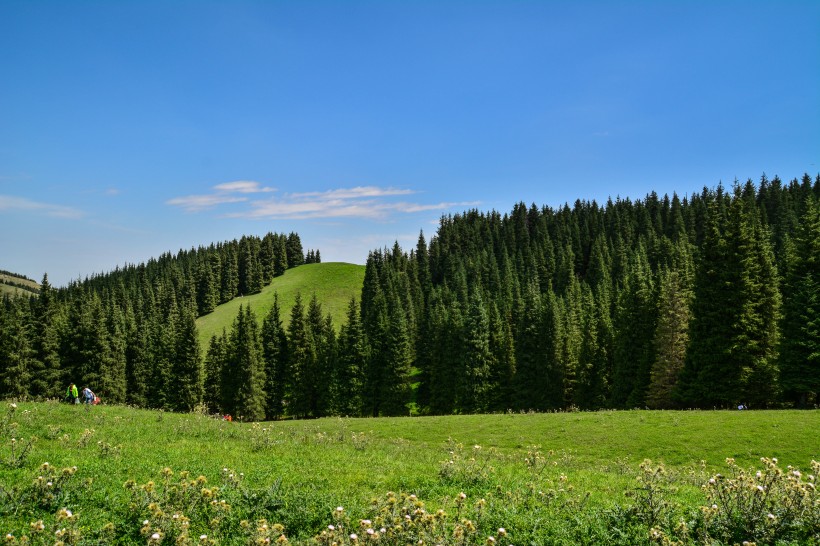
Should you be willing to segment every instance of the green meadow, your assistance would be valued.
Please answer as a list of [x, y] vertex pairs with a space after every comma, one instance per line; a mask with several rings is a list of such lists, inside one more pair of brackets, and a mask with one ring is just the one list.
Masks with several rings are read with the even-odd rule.
[[[256, 423], [229, 422], [201, 414], [177, 414], [112, 406], [83, 407], [52, 403], [5, 403], [0, 409], [0, 528], [8, 543], [53, 543], [56, 532], [65, 544], [266, 544], [270, 542], [360, 544], [648, 544], [740, 544], [744, 539], [759, 544], [817, 544], [820, 539], [820, 499], [813, 490], [820, 456], [820, 411], [703, 411], [681, 412], [630, 411], [354, 419], [342, 418]], [[799, 508], [782, 500], [790, 495], [800, 501]]]
[[297, 293], [301, 295], [305, 307], [315, 294], [322, 307], [324, 315], [330, 314], [337, 330], [345, 320], [345, 314], [351, 298], [360, 298], [364, 278], [365, 266], [338, 262], [330, 262], [315, 264], [307, 264], [288, 270], [281, 276], [276, 278], [259, 293], [236, 298], [219, 306], [211, 313], [196, 319], [201, 348], [206, 349], [212, 336], [221, 335], [223, 328], [229, 331], [240, 307], [250, 305], [260, 324], [273, 305], [274, 294], [278, 294], [282, 322], [287, 326], [290, 321], [290, 313], [296, 299]]

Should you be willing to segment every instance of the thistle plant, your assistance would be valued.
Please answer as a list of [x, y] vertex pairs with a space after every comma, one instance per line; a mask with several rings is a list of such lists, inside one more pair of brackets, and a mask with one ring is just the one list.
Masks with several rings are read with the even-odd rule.
[[483, 450], [480, 445], [474, 445], [469, 449], [465, 449], [464, 445], [449, 439], [446, 446], [448, 458], [440, 463], [439, 478], [445, 483], [472, 486], [488, 482], [495, 470], [489, 463], [494, 453], [493, 450]]
[[[507, 531], [501, 527], [493, 535], [485, 536], [478, 533], [479, 522], [486, 503], [483, 498], [469, 504], [466, 494], [461, 493], [454, 500], [456, 513], [452, 515], [444, 509], [428, 511], [424, 502], [414, 494], [398, 494], [389, 491], [385, 497], [372, 500], [371, 514], [367, 518], [357, 519], [350, 517], [345, 509], [339, 505], [332, 513], [332, 522], [313, 539], [315, 543], [328, 546], [391, 545], [402, 546], [408, 544], [423, 545], [462, 546], [484, 544], [509, 544]], [[466, 517], [468, 506], [472, 506], [470, 516]]]
[[701, 507], [704, 520], [704, 541], [714, 538], [727, 542], [738, 542], [771, 543], [779, 540], [820, 541], [820, 498], [816, 490], [817, 476], [820, 472], [820, 462], [811, 461], [811, 473], [805, 474], [792, 466], [783, 471], [776, 458], [761, 458], [763, 469], [741, 469], [732, 458], [727, 459], [728, 475], [716, 474], [703, 487], [708, 505]]
[[22, 534], [18, 537], [10, 533], [5, 534], [5, 544], [9, 546], [63, 546], [80, 544], [82, 539], [80, 528], [78, 521], [78, 515], [66, 508], [62, 508], [57, 511], [53, 522], [48, 524], [41, 519], [30, 523], [28, 532]]
[[666, 470], [663, 464], [653, 465], [652, 461], [647, 459], [642, 462], [640, 466], [641, 473], [637, 477], [638, 485], [635, 489], [626, 493], [636, 499], [633, 511], [640, 521], [650, 527], [654, 527], [668, 516], [672, 508], [668, 499], [673, 490], [667, 486], [666, 475]]

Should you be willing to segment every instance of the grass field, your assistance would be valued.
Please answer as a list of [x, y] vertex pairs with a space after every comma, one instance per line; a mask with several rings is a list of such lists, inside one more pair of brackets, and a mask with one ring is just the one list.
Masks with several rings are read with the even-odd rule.
[[[223, 421], [206, 416], [100, 406], [89, 409], [53, 403], [20, 403], [15, 410], [7, 404], [0, 411], [0, 532], [16, 537], [33, 533], [31, 523], [84, 537], [85, 543], [201, 543], [262, 544], [283, 534], [296, 544], [318, 536], [328, 544], [357, 544], [368, 541], [381, 544], [487, 544], [491, 535], [498, 544], [650, 544], [652, 531], [685, 544], [716, 544], [776, 538], [783, 544], [816, 544], [820, 537], [820, 499], [811, 488], [802, 519], [791, 518], [785, 508], [771, 502], [743, 509], [759, 526], [733, 532], [719, 514], [700, 509], [718, 498], [702, 488], [716, 472], [724, 473], [727, 485], [745, 468], [761, 469], [764, 476], [743, 486], [754, 494], [758, 481], [774, 492], [780, 481], [763, 482], [772, 471], [759, 458], [777, 458], [778, 480], [808, 487], [812, 461], [820, 459], [820, 411], [653, 412], [645, 411], [360, 419], [329, 419], [249, 424]], [[770, 514], [790, 523], [775, 534]], [[802, 478], [793, 478], [788, 464], [802, 470]], [[365, 532], [374, 525], [379, 542]], [[37, 438], [27, 453], [23, 449], [31, 437]], [[727, 468], [726, 458], [733, 458], [736, 466]]]
[[334, 262], [334, 263], [306, 264], [286, 271], [284, 275], [276, 278], [258, 294], [236, 298], [220, 306], [212, 313], [199, 318], [197, 322], [201, 345], [204, 349], [213, 335], [220, 335], [224, 327], [229, 330], [237, 314], [240, 305], [250, 305], [260, 323], [273, 305], [274, 294], [278, 292], [282, 319], [285, 325], [289, 324], [291, 311], [297, 294], [301, 293], [305, 307], [315, 293], [324, 313], [332, 316], [334, 326], [338, 329], [345, 320], [347, 305], [352, 297], [360, 298], [364, 276], [365, 266], [352, 264]]

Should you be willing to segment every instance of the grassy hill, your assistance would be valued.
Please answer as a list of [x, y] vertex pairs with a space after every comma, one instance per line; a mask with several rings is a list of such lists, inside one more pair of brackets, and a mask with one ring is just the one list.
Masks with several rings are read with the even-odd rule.
[[27, 278], [5, 272], [0, 272], [0, 298], [3, 294], [20, 295], [30, 295], [39, 293], [40, 287], [39, 283]]
[[[359, 544], [348, 533], [364, 534], [368, 524], [360, 524], [360, 517], [390, 529], [377, 544], [432, 544], [489, 545], [488, 535], [496, 536], [495, 544], [648, 544], [651, 527], [670, 535], [687, 528], [692, 532], [685, 544], [701, 544], [698, 533], [722, 533], [724, 503], [710, 497], [708, 482], [719, 471], [728, 487], [748, 467], [742, 487], [723, 490], [730, 502], [733, 494], [756, 495], [758, 483], [772, 491], [771, 500], [732, 516], [762, 518], [757, 533], [766, 533], [767, 514], [787, 518], [778, 487], [797, 487], [816, 480], [820, 450], [814, 431], [820, 430], [820, 411], [731, 411], [665, 412], [639, 411], [580, 413], [481, 415], [409, 418], [327, 419], [248, 424], [222, 421], [204, 415], [168, 413], [102, 405], [90, 408], [53, 403], [0, 404], [0, 535], [32, 533], [31, 523], [41, 519], [49, 537], [62, 528], [83, 535], [83, 543], [144, 544], [155, 531], [163, 538], [147, 544], [172, 544], [190, 526], [191, 537], [205, 536], [222, 544], [263, 544], [263, 517], [268, 524], [281, 523], [292, 543], [302, 543], [332, 526], [343, 528], [337, 544]], [[820, 533], [820, 497], [815, 489], [803, 488], [809, 503], [802, 517], [777, 531], [784, 544], [809, 544], [803, 531]], [[728, 545], [757, 537], [759, 544], [774, 543], [748, 533], [721, 541]], [[720, 503], [706, 521], [699, 507]], [[760, 457], [777, 457], [776, 470], [760, 461]], [[455, 530], [464, 517], [474, 524]], [[37, 438], [28, 452], [24, 449], [31, 437]], [[733, 457], [737, 466], [727, 466], [726, 457]], [[423, 519], [424, 514], [438, 514], [438, 519]], [[803, 471], [799, 477], [787, 465]], [[464, 541], [453, 539], [463, 531]]]
[[258, 294], [237, 298], [220, 306], [212, 313], [199, 318], [197, 322], [201, 345], [205, 349], [212, 335], [221, 335], [223, 327], [230, 330], [231, 324], [236, 317], [240, 306], [250, 305], [260, 324], [273, 305], [274, 293], [278, 293], [282, 319], [286, 326], [290, 321], [290, 314], [297, 294], [301, 293], [305, 307], [314, 294], [322, 306], [323, 314], [330, 314], [337, 330], [345, 320], [346, 309], [352, 296], [359, 300], [364, 278], [365, 266], [352, 264], [330, 262], [332, 263], [306, 264], [286, 271], [284, 275], [276, 278]]

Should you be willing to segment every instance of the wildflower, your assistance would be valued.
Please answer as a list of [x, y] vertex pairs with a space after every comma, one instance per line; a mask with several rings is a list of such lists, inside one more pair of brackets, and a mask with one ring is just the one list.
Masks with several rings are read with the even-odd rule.
[[207, 535], [203, 534], [201, 535], [200, 535], [199, 539], [201, 540], [205, 540], [207, 539]]
[[495, 544], [495, 538], [492, 536], [488, 536], [487, 540], [487, 544], [492, 545], [490, 544]]
[[148, 521], [147, 519], [143, 521], [143, 525], [145, 526], [149, 525], [149, 519]]
[[366, 531], [367, 534], [372, 536], [375, 532], [372, 528], [368, 528]]
[[15, 403], [11, 403], [10, 406], [11, 409], [17, 409], [17, 404]]
[[714, 510], [717, 510], [718, 508], [719, 507], [715, 504], [714, 504], [710, 507]]
[[160, 538], [160, 534], [156, 532], [152, 534], [151, 537], [152, 540], [159, 540]]
[[794, 470], [792, 473], [794, 476], [799, 478], [801, 477], [801, 473], [797, 470]]
[[466, 499], [466, 494], [462, 492], [461, 492], [458, 497], [462, 501]]
[[335, 526], [331, 524], [332, 525], [328, 525], [328, 530], [333, 531], [335, 530]]
[[358, 535], [357, 537], [356, 533], [352, 533], [350, 534], [350, 538], [352, 541], [356, 541], [358, 539]]
[[773, 520], [776, 519], [775, 515], [769, 512], [767, 516], [769, 520]]
[[341, 513], [345, 510], [344, 509], [342, 506], [338, 506], [336, 509], [336, 512]]
[[506, 536], [507, 533], [506, 532], [505, 528], [502, 527], [498, 529], [498, 535], [502, 537]]
[[766, 491], [765, 490], [764, 486], [760, 485], [759, 485], [756, 487], [758, 491], [762, 492]]

